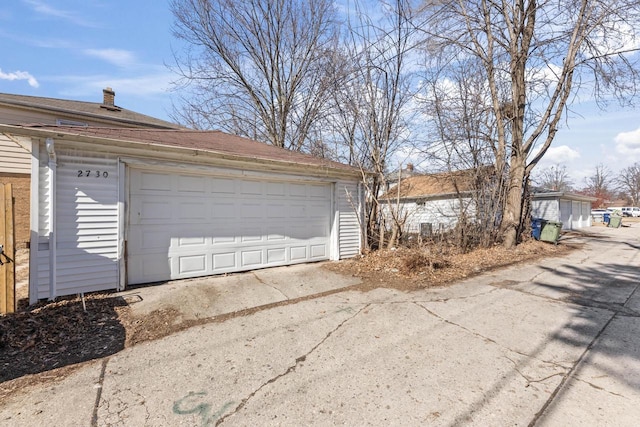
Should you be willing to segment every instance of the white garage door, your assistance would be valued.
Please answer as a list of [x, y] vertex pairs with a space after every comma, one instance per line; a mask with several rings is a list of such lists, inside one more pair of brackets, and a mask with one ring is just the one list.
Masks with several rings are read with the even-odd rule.
[[329, 259], [329, 242], [332, 205], [331, 196], [332, 184], [321, 183], [284, 182], [164, 173], [131, 169], [130, 176], [128, 254], [128, 283], [132, 284], [200, 276], [312, 261]]

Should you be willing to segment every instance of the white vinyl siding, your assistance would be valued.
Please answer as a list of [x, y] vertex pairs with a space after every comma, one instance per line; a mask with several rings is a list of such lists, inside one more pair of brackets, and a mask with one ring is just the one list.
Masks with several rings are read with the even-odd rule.
[[441, 230], [445, 230], [450, 229], [456, 225], [463, 210], [471, 218], [475, 217], [475, 212], [473, 200], [468, 198], [454, 198], [431, 200], [417, 200], [401, 202], [400, 204], [394, 203], [384, 203], [381, 207], [387, 223], [387, 229], [391, 226], [393, 220], [390, 209], [395, 209], [400, 218], [406, 218], [404, 225], [403, 231], [407, 233], [419, 233], [421, 229], [421, 224], [431, 224], [431, 229], [435, 232]]
[[532, 211], [531, 216], [534, 218], [540, 218], [552, 221], [557, 221], [562, 222], [562, 229], [567, 230], [578, 229], [591, 226], [591, 219], [590, 215], [591, 207], [591, 202], [580, 201], [550, 197], [551, 198], [536, 198], [532, 203]]
[[325, 183], [293, 182], [159, 172], [135, 169], [130, 169], [130, 196], [128, 248], [128, 283], [133, 284], [234, 272], [266, 267], [330, 259], [330, 232], [332, 207], [331, 184]]
[[591, 203], [587, 202], [582, 202], [582, 227], [589, 227], [592, 225], [591, 208]]
[[113, 289], [118, 288], [118, 175], [117, 158], [92, 158], [69, 155], [59, 155], [57, 171], [56, 224], [57, 290], [62, 294], [68, 294]]
[[558, 199], [551, 198], [549, 199], [537, 199], [532, 202], [531, 218], [538, 218], [555, 221], [559, 221], [561, 216], [561, 206], [559, 206]]
[[28, 138], [17, 136], [8, 137], [7, 135], [0, 134], [0, 173], [6, 173], [31, 174], [31, 143], [30, 138]]
[[[37, 271], [32, 275], [31, 286], [37, 286], [36, 298], [40, 299], [87, 292], [116, 289], [119, 283], [118, 250], [118, 174], [117, 159], [113, 157], [92, 157], [58, 151], [56, 172], [55, 207], [51, 206], [52, 195], [51, 186], [53, 172], [45, 148], [42, 144], [40, 150], [38, 221], [38, 239], [37, 246], [32, 245], [32, 254], [37, 257]], [[52, 259], [50, 244], [54, 232], [56, 245], [55, 259]], [[55, 209], [55, 226], [50, 223], [52, 207]], [[55, 278], [51, 277], [51, 262], [55, 263]]]
[[48, 166], [48, 159], [44, 148], [44, 144], [41, 144], [40, 153], [44, 153], [41, 157], [39, 163], [39, 172], [38, 176], [39, 184], [38, 211], [38, 237], [37, 242], [31, 242], [31, 256], [37, 256], [37, 266], [35, 275], [31, 272], [30, 286], [37, 286], [37, 300], [49, 297], [49, 281], [50, 255], [49, 251], [50, 215], [50, 170]]
[[342, 181], [336, 184], [336, 196], [338, 215], [338, 259], [343, 259], [353, 257], [360, 254], [362, 235], [360, 223], [361, 219], [358, 218], [359, 212], [362, 212], [362, 202], [357, 183]]

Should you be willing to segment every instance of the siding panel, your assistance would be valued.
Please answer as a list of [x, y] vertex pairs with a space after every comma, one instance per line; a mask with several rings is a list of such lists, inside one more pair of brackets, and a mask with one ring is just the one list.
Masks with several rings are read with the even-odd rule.
[[116, 289], [118, 285], [119, 274], [118, 261], [118, 170], [117, 159], [79, 156], [69, 153], [61, 153], [58, 157], [56, 193], [56, 285], [57, 295], [64, 295], [101, 290]]
[[0, 135], [0, 172], [10, 173], [27, 174], [31, 174], [31, 143], [29, 138], [19, 137], [12, 137], [13, 139], [9, 138], [5, 135]]
[[358, 217], [362, 211], [362, 203], [359, 199], [357, 183], [353, 182], [341, 181], [336, 184], [336, 207], [338, 211], [338, 237], [339, 259], [349, 258], [359, 255], [362, 245], [360, 225]]

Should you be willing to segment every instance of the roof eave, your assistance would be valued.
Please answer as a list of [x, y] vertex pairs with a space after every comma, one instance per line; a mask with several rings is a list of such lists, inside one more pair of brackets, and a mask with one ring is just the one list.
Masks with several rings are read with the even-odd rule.
[[0, 132], [17, 134], [39, 138], [48, 138], [61, 139], [66, 143], [70, 143], [81, 146], [85, 145], [94, 151], [107, 153], [112, 152], [109, 147], [116, 147], [126, 151], [133, 156], [148, 156], [150, 152], [160, 155], [164, 153], [172, 156], [159, 156], [165, 159], [175, 159], [174, 154], [182, 160], [201, 162], [208, 160], [218, 160], [228, 164], [250, 166], [261, 165], [267, 169], [284, 169], [308, 174], [313, 169], [312, 175], [319, 176], [345, 177], [362, 179], [362, 174], [359, 169], [351, 168], [336, 168], [324, 165], [258, 157], [253, 157], [211, 150], [207, 150], [146, 142], [96, 136], [81, 135], [76, 133], [36, 128], [29, 128], [7, 125], [0, 125]]
[[9, 102], [5, 100], [0, 101], [0, 105], [11, 106], [13, 107], [18, 106], [31, 111], [37, 111], [42, 110], [64, 114], [73, 116], [89, 118], [108, 123], [109, 122], [115, 122], [152, 128], [165, 129], [177, 129], [181, 126], [177, 124], [174, 125], [168, 122], [168, 125], [164, 125], [160, 123], [140, 121], [116, 117], [106, 116], [98, 114], [44, 105], [25, 102], [15, 101]]

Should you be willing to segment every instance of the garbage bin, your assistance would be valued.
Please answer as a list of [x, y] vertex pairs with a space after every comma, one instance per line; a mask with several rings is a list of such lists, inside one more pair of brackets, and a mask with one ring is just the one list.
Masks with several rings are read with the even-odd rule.
[[610, 216], [610, 219], [608, 223], [608, 227], [617, 228], [619, 228], [621, 225], [622, 221], [622, 217], [618, 216]]
[[604, 213], [603, 216], [603, 223], [608, 224], [609, 224], [611, 216], [611, 214], [609, 213]]
[[562, 227], [562, 222], [550, 221], [543, 221], [542, 226], [540, 237], [541, 241], [549, 242], [557, 244], [559, 238]]
[[540, 238], [542, 227], [543, 220], [539, 218], [533, 218], [532, 221], [532, 225], [531, 223], [532, 230], [531, 234], [534, 239], [539, 240], [540, 240]]

